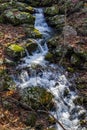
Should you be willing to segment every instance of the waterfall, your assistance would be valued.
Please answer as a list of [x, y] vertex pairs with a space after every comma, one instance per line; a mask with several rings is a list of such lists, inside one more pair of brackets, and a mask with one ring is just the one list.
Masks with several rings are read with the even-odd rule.
[[[36, 52], [28, 58], [26, 57], [22, 60], [24, 60], [24, 63], [21, 64], [17, 67], [20, 68], [24, 68], [29, 67], [30, 76], [27, 71], [23, 70], [21, 70], [21, 74], [19, 76], [19, 87], [23, 88], [28, 87], [36, 86], [40, 86], [44, 87], [54, 95], [56, 104], [57, 104], [56, 112], [52, 114], [63, 124], [63, 126], [68, 130], [86, 130], [85, 128], [81, 128], [80, 123], [79, 125], [79, 120], [78, 118], [81, 113], [81, 112], [85, 112], [85, 111], [82, 107], [74, 105], [73, 101], [77, 96], [75, 92], [74, 91], [70, 91], [69, 86], [73, 85], [68, 80], [66, 77], [65, 72], [65, 71], [57, 65], [51, 64], [50, 64], [44, 60], [44, 55], [47, 53], [48, 49], [46, 42], [47, 38], [51, 37], [52, 31], [52, 30], [47, 24], [45, 20], [44, 14], [43, 13], [43, 9], [39, 8], [41, 9], [36, 9], [35, 18], [36, 16], [35, 26], [43, 35], [43, 39], [39, 39], [37, 40], [39, 48], [42, 51], [38, 53]], [[38, 64], [41, 65], [41, 71], [36, 70], [38, 69], [34, 69], [30, 66]], [[63, 130], [58, 124], [56, 130]], [[67, 96], [64, 96], [64, 91], [67, 90], [68, 90], [68, 92]], [[42, 40], [43, 41], [45, 41], [43, 45], [41, 45]], [[78, 111], [73, 111], [76, 109]], [[27, 54], [27, 51], [26, 52]]]

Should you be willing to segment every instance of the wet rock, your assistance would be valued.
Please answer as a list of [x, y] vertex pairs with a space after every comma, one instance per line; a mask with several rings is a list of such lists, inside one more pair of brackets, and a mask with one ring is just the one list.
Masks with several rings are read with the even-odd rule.
[[69, 93], [69, 90], [66, 88], [64, 91], [64, 94], [63, 94], [65, 98]]
[[45, 60], [52, 62], [53, 60], [53, 53], [52, 55], [49, 51], [45, 56]]
[[24, 56], [25, 52], [24, 48], [16, 44], [10, 44], [12, 45], [8, 45], [5, 50], [5, 53], [10, 57], [15, 60], [16, 59], [17, 60]]
[[45, 15], [50, 16], [54, 16], [58, 14], [59, 13], [59, 9], [57, 5], [54, 5], [50, 7], [46, 7], [44, 10]]
[[77, 97], [74, 101], [75, 104], [80, 105], [87, 104], [87, 98], [85, 97]]
[[28, 51], [30, 55], [38, 49], [38, 46], [34, 39], [28, 39], [27, 44], [26, 42], [25, 47]]
[[4, 21], [5, 22], [9, 21], [7, 22], [10, 23], [14, 25], [17, 25], [25, 23], [32, 24], [34, 24], [35, 19], [34, 15], [33, 17], [30, 13], [25, 12], [21, 12], [16, 9], [11, 9], [13, 10], [8, 10], [4, 11], [3, 15]]
[[32, 27], [27, 27], [29, 28], [25, 28], [26, 37], [27, 36], [30, 38], [42, 38], [42, 35], [39, 31], [39, 30]]

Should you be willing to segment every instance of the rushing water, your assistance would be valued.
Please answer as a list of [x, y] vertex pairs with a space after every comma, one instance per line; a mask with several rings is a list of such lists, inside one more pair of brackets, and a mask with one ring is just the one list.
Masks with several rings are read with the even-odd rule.
[[[55, 101], [57, 105], [56, 113], [55, 111], [53, 114], [63, 125], [66, 129], [67, 130], [86, 130], [85, 128], [81, 128], [80, 124], [79, 123], [79, 118], [82, 113], [86, 111], [82, 108], [82, 107], [74, 105], [73, 101], [76, 97], [76, 95], [74, 91], [70, 91], [69, 87], [72, 85], [67, 79], [66, 77], [66, 73], [63, 69], [63, 68], [53, 64], [50, 64], [44, 60], [44, 56], [48, 51], [47, 45], [46, 44], [46, 40], [51, 37], [53, 31], [47, 24], [44, 17], [43, 10], [43, 9], [39, 8], [41, 9], [36, 9], [36, 12], [35, 17], [36, 15], [35, 28], [36, 28], [43, 34], [43, 38], [37, 40], [37, 43], [39, 47], [40, 52], [37, 52], [35, 53], [31, 56], [30, 57], [26, 49], [26, 52], [27, 56], [23, 59], [24, 63], [20, 64], [17, 68], [22, 68], [21, 72], [16, 80], [16, 77], [15, 79], [19, 87], [23, 88], [27, 87], [36, 86], [38, 85], [47, 88], [55, 97]], [[64, 96], [64, 92], [67, 88], [68, 94], [67, 96]], [[57, 130], [63, 130], [57, 123]], [[39, 64], [39, 68], [35, 68], [36, 63], [38, 66]], [[23, 69], [27, 67], [27, 71], [26, 69]]]

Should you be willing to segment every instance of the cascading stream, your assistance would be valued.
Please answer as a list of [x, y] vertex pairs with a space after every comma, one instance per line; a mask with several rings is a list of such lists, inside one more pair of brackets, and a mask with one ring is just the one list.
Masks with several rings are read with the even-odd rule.
[[[16, 68], [29, 68], [26, 70], [22, 69], [17, 79], [15, 77], [15, 80], [19, 87], [23, 88], [27, 87], [40, 86], [47, 88], [55, 97], [55, 101], [57, 105], [56, 112], [51, 113], [63, 124], [63, 126], [68, 130], [86, 130], [85, 128], [81, 128], [80, 124], [79, 123], [79, 116], [85, 111], [82, 107], [74, 105], [73, 101], [76, 97], [76, 95], [74, 91], [70, 91], [69, 86], [71, 86], [71, 84], [67, 79], [65, 75], [66, 75], [62, 67], [58, 67], [57, 65], [51, 64], [50, 64], [44, 60], [44, 55], [47, 53], [48, 49], [46, 44], [46, 40], [50, 38], [53, 30], [48, 26], [45, 20], [43, 12], [43, 9], [39, 8], [40, 9], [36, 9], [36, 13], [35, 15], [36, 19], [35, 24], [35, 28], [37, 28], [43, 35], [43, 39], [39, 39], [37, 40], [39, 48], [40, 48], [40, 52], [38, 54], [37, 52], [32, 55], [33, 56], [26, 57], [22, 60], [24, 60], [24, 63], [23, 63]], [[31, 67], [36, 65], [36, 64], [40, 65], [40, 69], [36, 69], [33, 67]], [[64, 92], [66, 88], [68, 91], [68, 95], [66, 96], [64, 96]], [[63, 130], [57, 123], [56, 128], [58, 130]], [[43, 45], [41, 45], [41, 42], [43, 42]]]

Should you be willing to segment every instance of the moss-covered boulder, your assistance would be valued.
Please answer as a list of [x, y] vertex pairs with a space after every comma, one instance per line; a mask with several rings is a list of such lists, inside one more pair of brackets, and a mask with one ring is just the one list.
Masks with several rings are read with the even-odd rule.
[[71, 0], [66, 1], [62, 0], [60, 1], [58, 1], [59, 9], [59, 13], [61, 14], [65, 14], [65, 6], [64, 6], [66, 3], [66, 11], [68, 15], [69, 15], [80, 10], [81, 10], [84, 5], [83, 1], [79, 1], [79, 0], [75, 2], [74, 2]]
[[65, 22], [64, 15], [56, 15], [52, 17], [46, 17], [47, 20], [50, 25], [56, 27], [54, 28], [60, 32], [62, 32], [64, 25]]
[[59, 11], [59, 9], [57, 5], [54, 5], [50, 7], [46, 7], [44, 10], [45, 15], [52, 16], [58, 15]]
[[18, 11], [17, 9], [11, 9], [13, 10], [8, 10], [4, 11], [3, 15], [4, 21], [5, 22], [11, 23], [11, 24], [15, 25], [24, 24], [22, 23], [34, 24], [35, 18], [35, 17], [30, 14], [30, 13]]
[[25, 102], [27, 102], [25, 103], [31, 106], [31, 108], [38, 110], [38, 107], [40, 109], [44, 109], [45, 106], [48, 110], [52, 110], [54, 108], [54, 104], [53, 99], [54, 96], [44, 88], [40, 87], [28, 87], [30, 88], [25, 88], [23, 94], [23, 99], [21, 99]]
[[23, 29], [25, 29], [25, 31], [26, 35], [30, 38], [42, 38], [42, 35], [39, 30], [32, 27], [28, 27]]
[[12, 45], [8, 45], [5, 50], [5, 53], [10, 57], [13, 59], [19, 60], [17, 59], [19, 59], [25, 55], [25, 51], [24, 48], [16, 44], [10, 44]]
[[11, 6], [14, 8], [19, 10], [20, 11], [33, 13], [35, 12], [33, 7], [32, 7], [25, 3], [20, 2], [16, 2]]

